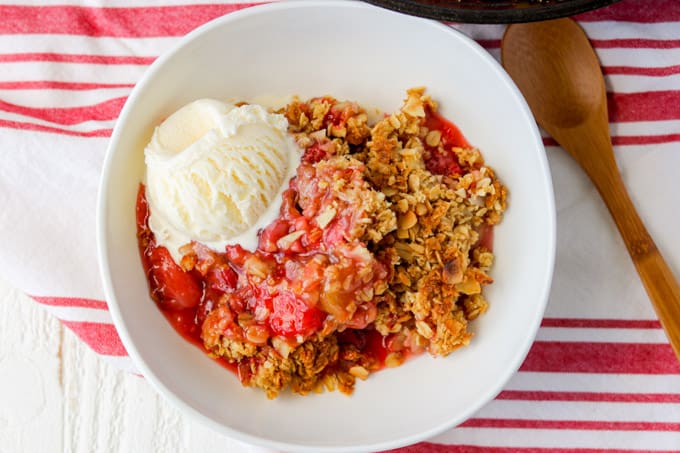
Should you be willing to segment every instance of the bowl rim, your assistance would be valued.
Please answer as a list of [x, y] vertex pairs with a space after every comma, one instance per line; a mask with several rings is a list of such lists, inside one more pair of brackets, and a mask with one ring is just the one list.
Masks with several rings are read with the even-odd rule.
[[365, 0], [369, 3], [403, 13], [432, 19], [468, 23], [514, 23], [540, 21], [560, 18], [585, 12], [612, 4], [621, 0], [565, 0], [546, 4], [536, 3], [517, 8], [512, 7], [506, 1], [506, 7], [502, 8], [497, 7], [465, 5], [458, 2], [449, 2], [457, 5], [453, 7], [439, 6], [416, 0]]
[[[178, 397], [151, 369], [139, 352], [130, 336], [117, 301], [109, 265], [109, 247], [107, 239], [108, 217], [106, 213], [109, 195], [106, 189], [113, 186], [110, 173], [115, 151], [123, 131], [118, 127], [121, 119], [126, 117], [155, 74], [187, 43], [217, 27], [263, 13], [281, 10], [326, 6], [364, 9], [379, 8], [364, 2], [352, 0], [297, 0], [256, 5], [226, 14], [201, 25], [184, 36], [170, 49], [166, 51], [149, 66], [131, 92], [120, 113], [107, 147], [97, 197], [96, 220], [96, 242], [99, 268], [105, 296], [114, 325], [127, 352], [140, 373], [147, 379], [155, 390], [174, 406], [206, 426], [223, 435], [250, 444], [284, 451], [337, 452], [379, 451], [417, 443], [450, 429], [461, 423], [493, 399], [517, 371], [534, 341], [547, 305], [554, 269], [556, 246], [556, 214], [551, 174], [545, 152], [539, 155], [543, 183], [546, 188], [545, 201], [549, 211], [545, 219], [548, 227], [544, 259], [547, 266], [542, 277], [542, 286], [538, 303], [525, 338], [512, 361], [512, 365], [506, 368], [494, 388], [489, 388], [477, 402], [459, 415], [429, 429], [416, 434], [367, 444], [337, 447], [328, 445], [305, 445], [295, 444], [246, 433], [218, 422], [203, 414]], [[437, 21], [415, 18], [412, 20], [420, 20], [466, 42], [478, 56], [498, 69], [498, 73], [504, 84], [518, 100], [524, 115], [534, 118], [521, 93], [499, 63], [481, 46], [463, 33]], [[544, 148], [538, 128], [534, 127], [532, 131], [533, 139], [540, 148]]]

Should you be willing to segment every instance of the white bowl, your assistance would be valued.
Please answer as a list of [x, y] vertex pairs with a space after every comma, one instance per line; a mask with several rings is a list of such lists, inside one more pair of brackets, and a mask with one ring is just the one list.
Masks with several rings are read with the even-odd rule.
[[[333, 451], [382, 450], [420, 441], [459, 424], [494, 397], [521, 364], [533, 340], [544, 311], [552, 275], [555, 245], [555, 214], [550, 174], [541, 140], [531, 114], [518, 90], [496, 61], [476, 43], [445, 25], [384, 10], [357, 2], [329, 1], [296, 1], [259, 6], [233, 13], [204, 25], [181, 40], [178, 46], [153, 64], [131, 94], [114, 129], [104, 165], [98, 205], [98, 250], [103, 282], [111, 313], [124, 345], [141, 372], [157, 390], [180, 409], [222, 433], [247, 442], [284, 450]], [[417, 357], [400, 367], [375, 373], [366, 382], [359, 381], [352, 397], [335, 392], [304, 397], [285, 395], [270, 402], [261, 391], [242, 387], [238, 379], [176, 333], [150, 298], [137, 247], [135, 224], [135, 196], [144, 171], [143, 149], [156, 125], [183, 104], [201, 97], [249, 99], [263, 94], [313, 96], [328, 94], [390, 111], [398, 108], [407, 88], [424, 85], [439, 103], [442, 114], [458, 125], [469, 141], [478, 147], [510, 191], [509, 209], [495, 232], [496, 262], [491, 272], [496, 282], [487, 289], [490, 311], [472, 324], [476, 334], [470, 345], [445, 358]]]

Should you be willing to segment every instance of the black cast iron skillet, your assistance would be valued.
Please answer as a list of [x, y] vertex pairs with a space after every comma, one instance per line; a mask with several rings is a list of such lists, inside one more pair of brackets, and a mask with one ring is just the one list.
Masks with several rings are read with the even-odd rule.
[[504, 0], [384, 0], [366, 0], [370, 3], [407, 14], [434, 19], [455, 22], [478, 23], [505, 23], [528, 22], [546, 20], [577, 14], [614, 3], [619, 0]]

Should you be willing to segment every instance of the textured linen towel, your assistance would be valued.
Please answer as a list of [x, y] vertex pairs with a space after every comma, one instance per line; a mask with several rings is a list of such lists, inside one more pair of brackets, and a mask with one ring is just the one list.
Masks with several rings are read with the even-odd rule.
[[[210, 3], [205, 0], [123, 0], [115, 2], [27, 0], [0, 4], [0, 226], [1, 230], [0, 275], [44, 305], [105, 359], [126, 370], [135, 370], [116, 333], [104, 301], [95, 254], [95, 205], [100, 172], [108, 138], [124, 101], [149, 64], [191, 30], [205, 22], [252, 4], [228, 2]], [[399, 450], [405, 452], [520, 452], [544, 449], [551, 451], [680, 451], [680, 370], [615, 227], [595, 189], [571, 158], [548, 137], [544, 138], [554, 181], [558, 218], [558, 249], [553, 287], [543, 323], [525, 362], [498, 397], [460, 426], [423, 443]], [[680, 74], [680, 0], [624, 0], [613, 5], [575, 17], [588, 34], [601, 60], [609, 94], [610, 125], [620, 170], [636, 206], [676, 276], [680, 276]], [[478, 41], [497, 58], [504, 25], [452, 25]]]

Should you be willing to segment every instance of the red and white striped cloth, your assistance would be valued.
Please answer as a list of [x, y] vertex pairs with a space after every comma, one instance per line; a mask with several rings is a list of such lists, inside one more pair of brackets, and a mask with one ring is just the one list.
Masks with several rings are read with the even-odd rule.
[[[35, 298], [106, 359], [127, 370], [135, 370], [114, 329], [102, 294], [95, 256], [95, 200], [103, 156], [114, 121], [129, 92], [150, 63], [194, 27], [251, 3], [212, 3], [208, 0], [119, 0], [19, 0], [12, 4], [0, 3], [0, 223], [3, 244], [0, 253], [0, 275]], [[541, 451], [680, 451], [680, 370], [614, 226], [594, 188], [568, 156], [545, 137], [554, 182], [558, 213], [558, 247], [554, 284], [545, 318], [527, 359], [499, 396], [460, 426], [427, 442], [404, 448], [401, 452], [516, 452]], [[676, 275], [680, 277], [680, 181], [680, 0], [623, 0], [617, 4], [575, 17], [587, 32], [601, 60], [609, 92], [611, 129], [618, 163], [634, 202]], [[454, 25], [498, 57], [503, 25]]]

